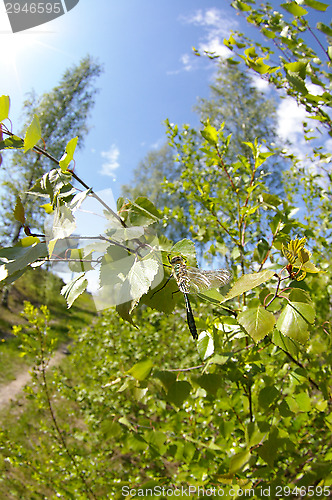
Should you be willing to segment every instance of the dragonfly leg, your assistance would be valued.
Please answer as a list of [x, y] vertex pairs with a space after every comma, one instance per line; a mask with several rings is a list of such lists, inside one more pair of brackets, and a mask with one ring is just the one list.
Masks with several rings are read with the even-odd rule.
[[151, 300], [152, 298], [155, 294], [159, 292], [164, 288], [165, 288], [172, 277], [172, 275], [170, 275], [167, 280], [161, 288], [155, 291], [154, 292], [151, 296]]

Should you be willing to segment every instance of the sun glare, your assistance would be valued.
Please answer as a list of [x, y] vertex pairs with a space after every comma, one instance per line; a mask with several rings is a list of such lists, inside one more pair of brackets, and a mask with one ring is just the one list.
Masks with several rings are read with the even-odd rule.
[[[40, 67], [51, 52], [60, 52], [56, 46], [59, 33], [54, 33], [48, 23], [17, 33], [12, 33], [11, 27], [9, 21], [3, 2], [0, 2], [0, 32], [1, 62], [2, 70], [0, 74], [0, 95], [4, 93], [12, 93], [16, 91], [23, 95], [25, 91], [23, 83], [23, 75], [27, 75], [30, 70], [35, 71], [36, 67]], [[45, 43], [46, 39], [48, 43]]]

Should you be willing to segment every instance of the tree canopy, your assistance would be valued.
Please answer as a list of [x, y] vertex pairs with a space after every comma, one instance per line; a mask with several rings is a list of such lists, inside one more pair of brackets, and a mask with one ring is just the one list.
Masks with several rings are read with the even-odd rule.
[[[84, 138], [88, 131], [87, 121], [93, 105], [96, 92], [94, 81], [100, 74], [103, 68], [88, 55], [79, 63], [66, 71], [58, 85], [50, 91], [39, 97], [32, 91], [25, 101], [23, 107], [23, 112], [25, 124], [23, 128], [24, 134], [28, 125], [32, 122], [34, 115], [38, 116], [39, 127], [43, 134], [43, 139], [49, 151], [59, 159], [65, 149], [67, 142], [74, 136], [78, 136], [78, 148], [83, 148]], [[46, 158], [39, 155], [24, 154], [20, 151], [15, 151], [9, 160], [2, 177], [1, 206], [1, 234], [2, 242], [10, 242], [15, 243], [19, 238], [22, 225], [13, 217], [12, 208], [16, 202], [17, 196], [21, 195], [25, 206], [25, 215], [31, 226], [42, 231], [43, 221], [40, 216], [45, 211], [38, 209], [38, 200], [23, 193], [28, 192], [32, 187], [37, 179], [50, 169], [51, 162]]]

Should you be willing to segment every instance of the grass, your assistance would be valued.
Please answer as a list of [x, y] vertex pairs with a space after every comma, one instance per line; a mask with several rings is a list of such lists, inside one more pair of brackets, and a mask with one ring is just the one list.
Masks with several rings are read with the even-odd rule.
[[47, 305], [50, 311], [52, 320], [51, 329], [55, 332], [58, 339], [58, 345], [68, 343], [78, 330], [91, 322], [96, 315], [96, 311], [92, 297], [87, 292], [81, 295], [69, 310], [64, 297], [59, 293], [63, 285], [63, 281], [57, 276], [41, 268], [37, 268], [27, 272], [10, 287], [8, 303], [8, 309], [0, 305], [0, 361], [1, 365], [0, 378], [0, 386], [5, 384], [16, 378], [17, 374], [29, 367], [30, 359], [22, 358], [18, 340], [12, 333], [12, 326], [25, 323], [25, 319], [21, 315], [25, 301], [31, 302], [34, 306]]

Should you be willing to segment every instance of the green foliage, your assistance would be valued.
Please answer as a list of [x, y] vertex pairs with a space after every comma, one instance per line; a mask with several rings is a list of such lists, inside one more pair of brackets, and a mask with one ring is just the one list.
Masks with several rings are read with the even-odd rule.
[[[134, 201], [119, 198], [116, 213], [68, 167], [74, 152], [75, 140], [68, 145], [62, 168], [56, 158], [46, 155], [56, 168], [45, 173], [31, 186], [33, 194], [46, 198], [54, 216], [49, 235], [30, 235], [18, 245], [0, 250], [2, 281], [12, 280], [32, 264], [56, 260], [58, 243], [72, 235], [75, 227], [75, 211], [88, 196], [101, 203], [108, 226], [104, 234], [97, 235], [62, 257], [77, 275], [63, 288], [69, 307], [85, 288], [87, 272], [98, 266], [100, 283], [107, 305], [118, 306], [102, 314], [91, 327], [79, 333], [67, 364], [51, 377], [45, 370], [53, 338], [49, 336], [47, 311], [27, 307], [30, 329], [16, 329], [25, 351], [36, 358], [33, 385], [27, 390], [34, 419], [27, 434], [24, 414], [18, 417], [17, 427], [5, 428], [1, 436], [2, 467], [10, 479], [13, 498], [22, 498], [22, 484], [30, 483], [27, 498], [33, 498], [38, 488], [42, 496], [73, 498], [120, 498], [124, 495], [147, 495], [148, 488], [173, 485], [209, 488], [217, 483], [228, 498], [242, 498], [244, 490], [252, 490], [258, 499], [268, 490], [269, 498], [330, 495], [331, 482], [331, 297], [329, 188], [326, 179], [299, 165], [298, 158], [285, 174], [284, 190], [270, 193], [266, 168], [277, 171], [283, 158], [277, 148], [267, 148], [263, 138], [240, 136], [239, 145], [216, 113], [210, 113], [200, 131], [167, 123], [169, 145], [177, 151], [178, 171], [164, 182], [168, 197], [176, 196], [176, 204], [169, 204], [167, 217], [176, 219], [192, 237], [173, 242], [154, 233], [162, 215], [148, 197], [136, 196]], [[275, 51], [268, 45], [251, 44], [245, 36], [232, 35], [226, 44], [235, 51], [245, 49], [239, 56], [252, 69], [296, 98], [318, 122], [318, 126], [330, 126], [329, 115], [329, 75], [300, 35], [310, 30], [303, 5], [324, 12], [324, 4], [309, 0], [302, 4], [291, 2], [281, 5], [291, 22], [267, 4], [256, 10], [253, 1], [234, 1], [234, 6], [252, 23], [260, 27], [269, 44], [277, 43], [282, 53], [279, 66], [269, 63]], [[230, 290], [208, 290], [196, 295], [192, 305], [198, 332], [196, 345], [188, 335], [183, 298], [174, 279], [171, 257], [177, 255], [194, 267], [204, 252], [209, 262], [220, 262], [232, 269], [234, 281]], [[24, 202], [16, 202], [15, 217], [29, 229]], [[308, 93], [308, 79], [324, 90], [318, 97]], [[296, 218], [302, 194], [308, 216]], [[76, 179], [86, 191], [78, 193], [71, 180]], [[190, 273], [182, 274], [190, 292]], [[327, 163], [332, 159], [322, 152], [319, 159]], [[6, 479], [0, 479], [0, 491], [6, 489]], [[22, 480], [21, 474], [32, 475], [32, 481]], [[148, 164], [158, 164], [158, 157], [150, 158]], [[318, 30], [328, 32], [328, 27], [318, 25]], [[45, 152], [34, 146], [33, 150], [45, 156]], [[322, 233], [317, 235], [317, 221]]]
[[[332, 134], [329, 110], [331, 106], [331, 95], [329, 85], [331, 77], [329, 48], [329, 40], [319, 34], [331, 36], [332, 31], [330, 27], [321, 22], [317, 23], [315, 28], [310, 25], [309, 16], [309, 11], [297, 2], [291, 1], [281, 4], [281, 13], [268, 3], [263, 3], [257, 8], [254, 2], [238, 2], [237, 0], [231, 3], [234, 8], [240, 10], [246, 17], [248, 22], [257, 27], [261, 32], [264, 38], [264, 43], [256, 42], [247, 38], [241, 33], [233, 34], [225, 43], [248, 67], [261, 74], [259, 62], [265, 60], [263, 73], [268, 75], [268, 80], [278, 88], [282, 88], [304, 106], [310, 117], [318, 121], [329, 130], [330, 135]], [[325, 12], [328, 6], [324, 3], [309, 0], [304, 2], [305, 5], [319, 12]], [[309, 84], [320, 86], [320, 92], [314, 94], [310, 89]], [[290, 19], [284, 15], [285, 11], [291, 15]], [[242, 55], [237, 49], [244, 49]], [[247, 9], [241, 8], [244, 3]], [[278, 53], [274, 48], [278, 46]], [[316, 34], [315, 30], [322, 32]], [[273, 58], [277, 57], [277, 61]]]
[[[247, 345], [245, 336], [235, 335], [218, 330], [213, 333], [216, 353], [212, 360], [199, 363], [194, 349], [190, 344], [180, 316], [165, 317], [150, 311], [141, 311], [135, 320], [142, 325], [137, 333], [111, 311], [102, 316], [92, 327], [79, 334], [71, 355], [59, 371], [45, 376], [57, 429], [51, 419], [41, 371], [37, 371], [33, 384], [28, 390], [30, 422], [19, 414], [3, 428], [1, 456], [6, 474], [0, 483], [0, 491], [5, 491], [10, 476], [13, 498], [20, 498], [22, 481], [30, 486], [25, 489], [25, 499], [33, 498], [36, 488], [48, 496], [59, 494], [68, 498], [120, 498], [126, 487], [143, 489], [146, 485], [209, 488], [216, 484], [226, 493], [235, 488], [255, 490], [258, 499], [260, 487], [271, 489], [270, 498], [276, 497], [277, 487], [304, 488], [314, 484], [328, 488], [332, 480], [330, 471], [331, 421], [326, 398], [310, 382], [308, 372], [316, 380], [331, 380], [329, 351], [313, 351], [309, 363], [303, 350], [296, 361], [307, 365], [301, 367], [269, 341]], [[21, 339], [40, 355], [37, 334]], [[32, 331], [45, 326], [43, 317], [34, 312], [31, 322]], [[44, 438], [38, 439], [41, 430]]]
[[67, 309], [65, 299], [60, 295], [60, 291], [63, 286], [63, 281], [55, 275], [38, 267], [27, 271], [13, 284], [9, 300], [8, 309], [0, 306], [0, 326], [1, 330], [0, 355], [2, 370], [0, 376], [0, 385], [15, 379], [15, 376], [34, 362], [34, 357], [20, 356], [19, 339], [12, 336], [12, 326], [26, 323], [25, 319], [20, 316], [25, 301], [29, 301], [36, 305], [46, 304], [52, 316], [51, 335], [56, 337], [59, 344], [68, 343], [72, 334], [92, 320], [96, 313], [92, 297], [88, 294], [81, 295], [71, 309]]
[[[211, 90], [211, 96], [207, 99], [201, 99], [195, 109], [202, 122], [207, 122], [204, 130], [193, 129], [189, 126], [185, 126], [182, 132], [176, 124], [170, 132], [170, 123], [166, 121], [169, 138], [169, 145], [149, 153], [135, 170], [131, 185], [123, 186], [123, 192], [132, 199], [141, 194], [147, 196], [163, 214], [162, 224], [159, 224], [159, 231], [174, 241], [187, 237], [195, 237], [197, 247], [201, 252], [204, 247], [203, 227], [199, 235], [195, 235], [191, 222], [193, 212], [200, 213], [202, 203], [200, 195], [195, 201], [192, 196], [187, 196], [196, 184], [200, 185], [202, 191], [215, 190], [218, 194], [223, 192], [227, 193], [228, 183], [220, 176], [216, 176], [211, 167], [212, 159], [207, 163], [204, 147], [204, 140], [212, 147], [219, 141], [217, 131], [222, 127], [225, 140], [228, 144], [221, 151], [223, 161], [229, 165], [238, 162], [238, 156], [245, 157], [251, 151], [246, 143], [253, 143], [257, 139], [272, 150], [271, 144], [274, 143], [274, 151], [281, 147], [276, 132], [276, 103], [257, 90], [254, 85], [248, 71], [222, 62], [218, 66]], [[264, 178], [269, 189], [276, 193], [282, 190], [281, 173], [287, 161], [274, 156], [264, 164]], [[184, 171], [184, 165], [191, 166], [191, 177], [187, 167]], [[206, 182], [200, 182], [204, 176]]]

